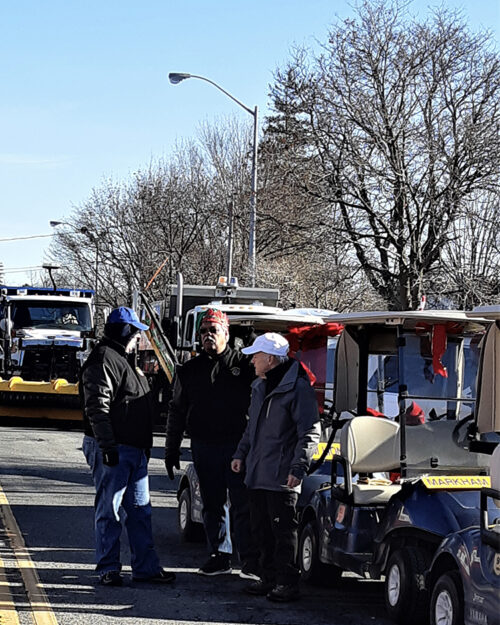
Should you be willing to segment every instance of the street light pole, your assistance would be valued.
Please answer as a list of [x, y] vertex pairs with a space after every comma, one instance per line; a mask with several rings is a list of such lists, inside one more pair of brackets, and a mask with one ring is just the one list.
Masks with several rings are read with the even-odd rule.
[[68, 222], [51, 220], [48, 224], [52, 227], [55, 227], [59, 225], [66, 225], [71, 227], [74, 231], [82, 234], [88, 238], [90, 242], [94, 244], [95, 248], [95, 260], [94, 281], [95, 301], [95, 305], [96, 313], [97, 315], [98, 299], [98, 281], [99, 271], [98, 273], [99, 265], [99, 238], [98, 234], [92, 233], [88, 228], [84, 226], [80, 228], [74, 228], [74, 226]]
[[191, 78], [199, 79], [209, 83], [218, 89], [251, 115], [254, 121], [253, 128], [253, 139], [252, 162], [249, 228], [249, 271], [251, 282], [251, 286], [254, 287], [256, 280], [256, 236], [257, 192], [257, 169], [258, 147], [258, 109], [257, 105], [253, 110], [244, 104], [230, 93], [213, 81], [205, 77], [186, 73], [171, 72], [169, 75], [169, 81], [174, 85], [178, 84], [184, 80]]
[[96, 307], [97, 309], [97, 301], [98, 279], [99, 257], [99, 240], [98, 236], [93, 233], [85, 227], [81, 227], [79, 231], [87, 237], [95, 246], [95, 287]]
[[253, 149], [252, 166], [251, 189], [250, 208], [249, 231], [249, 260], [251, 280], [251, 286], [255, 288], [256, 272], [256, 230], [257, 208], [257, 169], [258, 147], [258, 108], [256, 105], [254, 110]]
[[228, 209], [228, 236], [227, 257], [226, 270], [227, 274], [228, 282], [229, 283], [232, 276], [232, 265], [233, 243], [233, 203], [231, 199]]

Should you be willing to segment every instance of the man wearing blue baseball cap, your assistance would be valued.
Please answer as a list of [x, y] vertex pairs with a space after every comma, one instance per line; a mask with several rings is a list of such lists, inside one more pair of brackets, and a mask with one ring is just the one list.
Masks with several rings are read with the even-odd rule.
[[96, 491], [95, 505], [96, 567], [102, 585], [121, 586], [120, 538], [122, 530], [120, 507], [126, 511], [125, 525], [127, 530], [131, 554], [132, 580], [140, 582], [168, 583], [174, 581], [176, 574], [162, 570], [153, 544], [147, 463], [153, 440], [152, 434], [155, 408], [147, 380], [141, 370], [134, 364], [132, 351], [139, 332], [149, 328], [141, 322], [133, 309], [119, 306], [111, 312], [104, 327], [104, 336], [95, 347], [84, 364], [80, 374], [80, 391], [83, 403], [84, 431], [83, 451], [91, 469]]

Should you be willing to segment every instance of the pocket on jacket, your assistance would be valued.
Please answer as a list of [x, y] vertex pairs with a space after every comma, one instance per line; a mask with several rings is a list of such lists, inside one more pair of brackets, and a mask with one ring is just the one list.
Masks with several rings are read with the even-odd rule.
[[283, 464], [284, 456], [285, 454], [283, 448], [280, 452], [279, 461], [277, 465], [277, 467], [275, 475], [276, 478], [280, 478], [282, 476], [283, 472]]

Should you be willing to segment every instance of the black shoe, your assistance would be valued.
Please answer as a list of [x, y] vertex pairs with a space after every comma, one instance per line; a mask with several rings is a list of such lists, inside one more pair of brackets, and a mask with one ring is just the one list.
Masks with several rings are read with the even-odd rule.
[[245, 579], [256, 580], [254, 581], [260, 580], [259, 569], [258, 564], [251, 562], [244, 562], [239, 575], [240, 578]]
[[101, 576], [99, 582], [101, 585], [108, 586], [113, 586], [117, 587], [123, 585], [123, 579], [119, 571], [108, 571]]
[[171, 583], [175, 581], [176, 577], [175, 573], [167, 571], [161, 569], [158, 573], [150, 577], [146, 578], [137, 578], [133, 577], [133, 582], [140, 582], [153, 583], [166, 584]]
[[226, 554], [212, 554], [208, 560], [202, 565], [198, 571], [198, 573], [203, 575], [212, 576], [223, 574], [227, 574], [232, 572], [229, 556]]
[[248, 594], [262, 596], [266, 595], [274, 588], [274, 584], [259, 579], [259, 580], [251, 582], [251, 583], [244, 587], [244, 592]]
[[295, 584], [277, 584], [271, 591], [267, 593], [267, 599], [278, 602], [286, 602], [295, 600], [299, 598], [300, 594], [298, 586]]

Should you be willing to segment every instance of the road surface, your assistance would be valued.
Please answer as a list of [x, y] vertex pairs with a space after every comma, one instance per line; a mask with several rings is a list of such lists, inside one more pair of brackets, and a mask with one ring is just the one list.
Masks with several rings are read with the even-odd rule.
[[[21, 536], [8, 535], [3, 526], [0, 531], [0, 625], [33, 623], [33, 617], [37, 625], [106, 625], [116, 623], [134, 625], [188, 625], [192, 623], [254, 625], [389, 625], [383, 603], [382, 583], [345, 576], [335, 589], [304, 586], [301, 600], [288, 604], [274, 604], [262, 597], [251, 597], [241, 591], [246, 581], [239, 578], [236, 569], [232, 574], [206, 578], [195, 573], [207, 556], [204, 544], [183, 544], [178, 537], [176, 512], [176, 482], [170, 482], [163, 467], [163, 437], [156, 437], [150, 467], [155, 543], [164, 567], [175, 571], [178, 580], [170, 587], [131, 583], [130, 568], [125, 565], [126, 585], [121, 588], [105, 588], [98, 585], [93, 563], [93, 489], [89, 472], [81, 450], [82, 432], [17, 425], [0, 426], [1, 445], [0, 464], [0, 500], [4, 522], [11, 510]], [[123, 545], [123, 563], [129, 563], [125, 539]], [[189, 452], [185, 449], [184, 459], [189, 460]]]

